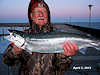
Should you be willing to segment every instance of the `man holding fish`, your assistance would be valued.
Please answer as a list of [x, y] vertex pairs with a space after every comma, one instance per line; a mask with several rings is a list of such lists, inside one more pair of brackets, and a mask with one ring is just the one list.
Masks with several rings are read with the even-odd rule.
[[[72, 60], [70, 56], [76, 55], [75, 54], [78, 49], [78, 47], [76, 43], [68, 41], [66, 41], [66, 42], [62, 44], [62, 48], [64, 49], [64, 53], [60, 54], [62, 53], [46, 53], [32, 52], [32, 54], [31, 54], [25, 50], [22, 49], [18, 47], [12, 42], [11, 43], [8, 47], [5, 53], [4, 54], [3, 59], [5, 63], [11, 66], [15, 65], [19, 63], [21, 63], [19, 71], [19, 75], [62, 75], [64, 70], [67, 70], [70, 66], [70, 65], [72, 62]], [[38, 33], [36, 34], [43, 33], [48, 33], [54, 30], [53, 29], [53, 28], [51, 24], [50, 23], [50, 12], [48, 7], [46, 3], [42, 0], [31, 0], [29, 7], [29, 11], [28, 15], [30, 24], [30, 28], [28, 30], [24, 30], [24, 32], [29, 34], [32, 33]]]

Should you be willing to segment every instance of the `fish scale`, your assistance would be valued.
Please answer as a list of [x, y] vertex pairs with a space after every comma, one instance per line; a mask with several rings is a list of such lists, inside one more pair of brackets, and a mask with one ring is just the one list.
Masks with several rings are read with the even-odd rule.
[[85, 34], [81, 34], [72, 32], [73, 33], [69, 32], [71, 33], [67, 32], [54, 32], [44, 33], [34, 34], [30, 34], [23, 32], [15, 30], [9, 30], [10, 36], [11, 39], [7, 39], [15, 43], [16, 47], [17, 45], [18, 47], [23, 49], [31, 53], [33, 52], [46, 53], [63, 53], [64, 51], [62, 47], [62, 44], [67, 41], [75, 42], [78, 46], [79, 47], [79, 51], [83, 53], [84, 53], [84, 50], [82, 51], [83, 48], [89, 47], [93, 47], [97, 49], [98, 50], [100, 50], [100, 40], [96, 40], [96, 39]]

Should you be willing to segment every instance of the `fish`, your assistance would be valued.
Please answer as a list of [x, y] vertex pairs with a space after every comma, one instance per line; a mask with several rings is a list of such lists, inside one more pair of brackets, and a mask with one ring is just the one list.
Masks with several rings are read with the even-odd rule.
[[97, 49], [98, 50], [100, 50], [100, 40], [96, 40], [96, 39], [89, 36], [85, 34], [82, 34], [70, 32], [54, 32], [56, 31], [45, 33], [26, 33], [21, 31], [15, 30], [9, 30], [10, 35], [5, 38], [8, 40], [14, 42], [14, 44], [18, 47], [23, 49], [29, 52], [30, 53], [34, 52], [45, 53], [62, 53], [64, 52], [64, 48], [63, 50], [62, 45], [63, 43], [68, 41], [73, 42], [77, 44], [79, 48], [79, 51], [83, 53], [84, 55], [85, 51], [83, 50], [82, 52], [82, 49], [89, 47], [93, 47]]

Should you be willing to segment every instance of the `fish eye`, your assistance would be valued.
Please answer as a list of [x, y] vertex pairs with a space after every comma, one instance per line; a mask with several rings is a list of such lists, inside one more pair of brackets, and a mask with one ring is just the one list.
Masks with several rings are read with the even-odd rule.
[[15, 33], [13, 33], [13, 36], [16, 37]]

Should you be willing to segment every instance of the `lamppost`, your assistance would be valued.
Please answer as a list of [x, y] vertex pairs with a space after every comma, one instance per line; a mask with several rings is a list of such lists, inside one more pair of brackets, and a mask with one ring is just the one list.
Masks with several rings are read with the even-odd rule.
[[92, 6], [94, 6], [90, 4], [88, 5], [89, 9], [89, 25], [91, 25], [91, 16]]

